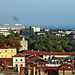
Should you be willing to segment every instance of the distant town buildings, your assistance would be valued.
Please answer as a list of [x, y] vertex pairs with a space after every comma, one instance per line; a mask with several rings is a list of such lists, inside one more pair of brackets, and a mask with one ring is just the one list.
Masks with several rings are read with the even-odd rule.
[[5, 37], [10, 34], [9, 30], [5, 29], [0, 29], [0, 35], [4, 35]]
[[60, 37], [60, 38], [65, 36], [65, 34], [61, 33], [56, 33], [56, 35], [55, 33], [56, 37]]
[[13, 30], [13, 33], [17, 34], [15, 33], [20, 34], [20, 30]]
[[40, 32], [40, 28], [38, 27], [30, 26], [30, 31], [33, 32]]
[[75, 32], [74, 34], [73, 32], [69, 34], [69, 38], [70, 37], [74, 39], [75, 39]]
[[44, 31], [49, 31], [49, 29], [47, 28], [45, 28]]
[[13, 30], [18, 30], [25, 29], [25, 27], [21, 24], [10, 25], [8, 24], [3, 24], [5, 25], [0, 25], [0, 30], [4, 29]]
[[20, 42], [21, 43], [21, 47], [19, 51], [26, 50], [28, 50], [28, 41], [24, 39], [24, 36]]
[[68, 35], [73, 32], [71, 31], [65, 31], [66, 32], [64, 33]]
[[45, 35], [45, 33], [43, 32], [36, 32], [37, 35]]
[[58, 30], [58, 33], [65, 33], [61, 30]]

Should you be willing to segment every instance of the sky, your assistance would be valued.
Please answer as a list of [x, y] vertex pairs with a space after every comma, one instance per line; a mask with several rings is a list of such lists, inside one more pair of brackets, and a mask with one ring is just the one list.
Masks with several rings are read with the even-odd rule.
[[59, 26], [63, 25], [62, 26], [68, 25], [72, 26], [70, 25], [75, 25], [75, 0], [0, 0], [0, 24], [8, 24], [12, 25], [16, 23], [17, 23], [15, 19], [14, 18], [15, 16], [18, 21], [18, 23], [20, 23], [24, 25], [32, 25], [30, 24], [37, 25], [49, 25], [47, 26], [54, 25]]

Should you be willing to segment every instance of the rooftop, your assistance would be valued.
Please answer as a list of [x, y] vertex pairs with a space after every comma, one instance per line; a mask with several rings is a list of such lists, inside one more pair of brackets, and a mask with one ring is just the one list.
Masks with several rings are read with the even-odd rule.
[[0, 48], [1, 49], [5, 49], [14, 48], [16, 47], [12, 47], [4, 46]]

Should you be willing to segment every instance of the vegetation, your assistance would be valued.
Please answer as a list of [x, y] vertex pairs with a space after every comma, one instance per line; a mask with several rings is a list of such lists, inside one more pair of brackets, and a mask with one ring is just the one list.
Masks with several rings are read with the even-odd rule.
[[[28, 35], [31, 37], [27, 39], [28, 41], [28, 49], [33, 50], [31, 49], [36, 50], [40, 50], [49, 52], [50, 51], [65, 52], [71, 52], [75, 51], [75, 39], [74, 39], [67, 37], [60, 38], [53, 35], [49, 35], [47, 34], [50, 33], [50, 34], [54, 31], [58, 31], [60, 29], [56, 30], [51, 30], [50, 28], [49, 32], [46, 32], [45, 31], [46, 35], [38, 35], [32, 32], [30, 32], [27, 28], [26, 30], [22, 30], [21, 32], [22, 36], [24, 33], [24, 35]], [[0, 35], [0, 47], [4, 46], [4, 44], [5, 44], [10, 47], [16, 47], [18, 52], [21, 46], [20, 43], [20, 39], [21, 39], [18, 34], [11, 34], [6, 37], [2, 35]], [[40, 31], [42, 32], [45, 30]]]
[[20, 43], [20, 38], [18, 34], [10, 34], [6, 37], [2, 35], [0, 35], [0, 47], [3, 47], [5, 44], [10, 47], [16, 47], [17, 48], [17, 52], [18, 52], [21, 46]]
[[75, 51], [75, 40], [67, 37], [60, 38], [53, 35], [39, 35], [34, 34], [30, 35], [30, 38], [28, 39], [29, 45], [29, 49], [38, 50], [47, 51], [51, 51], [64, 52], [69, 52], [73, 51], [71, 52]]

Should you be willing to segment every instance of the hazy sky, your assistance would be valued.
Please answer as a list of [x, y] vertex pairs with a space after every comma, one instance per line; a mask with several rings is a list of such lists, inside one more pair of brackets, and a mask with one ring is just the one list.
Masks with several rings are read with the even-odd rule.
[[32, 25], [30, 24], [37, 25], [75, 25], [75, 0], [0, 0], [0, 24], [8, 23], [11, 24], [11, 25], [16, 23], [16, 22], [13, 18], [15, 15], [18, 19], [18, 22], [23, 24], [26, 25]]

